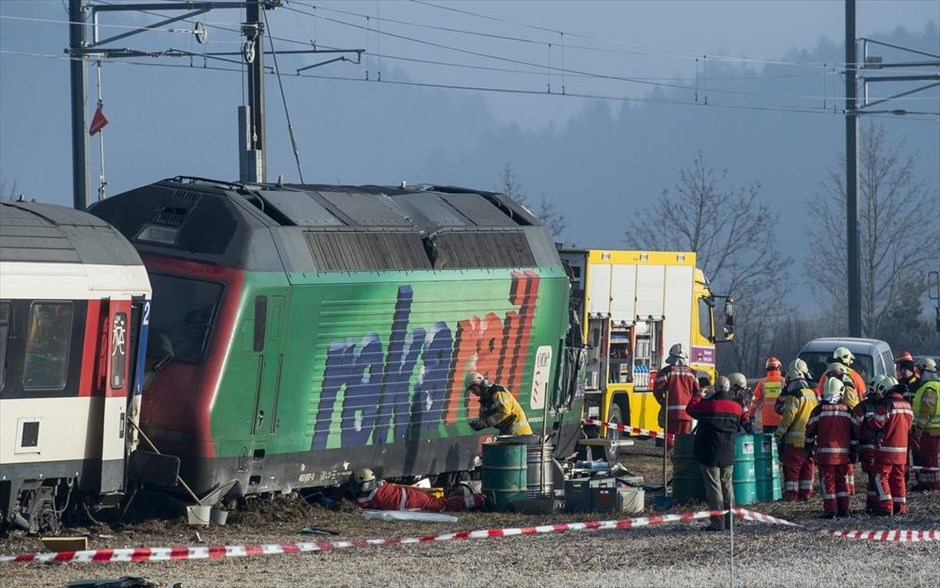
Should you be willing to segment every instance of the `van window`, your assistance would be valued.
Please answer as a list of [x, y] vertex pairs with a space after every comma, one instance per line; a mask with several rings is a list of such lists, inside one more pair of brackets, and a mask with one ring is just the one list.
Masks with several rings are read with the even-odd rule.
[[[831, 351], [815, 351], [811, 352], [804, 352], [799, 355], [808, 365], [813, 381], [816, 382], [821, 378], [825, 371], [828, 364], [828, 360], [831, 356]], [[857, 354], [853, 363], [852, 368], [858, 372], [867, 385], [874, 372], [874, 363], [872, 355]]]
[[894, 359], [890, 351], [884, 351], [881, 355], [885, 370], [883, 374], [892, 377], [896, 377]]

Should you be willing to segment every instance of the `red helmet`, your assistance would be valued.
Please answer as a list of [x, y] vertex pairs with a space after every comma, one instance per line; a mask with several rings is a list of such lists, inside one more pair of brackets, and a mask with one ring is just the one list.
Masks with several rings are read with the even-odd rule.
[[782, 364], [779, 359], [771, 355], [767, 360], [765, 364], [765, 369], [769, 370], [773, 369], [779, 371], [782, 369]]
[[909, 361], [913, 362], [913, 358], [909, 351], [900, 351], [896, 356], [893, 363], [898, 364], [904, 361]]

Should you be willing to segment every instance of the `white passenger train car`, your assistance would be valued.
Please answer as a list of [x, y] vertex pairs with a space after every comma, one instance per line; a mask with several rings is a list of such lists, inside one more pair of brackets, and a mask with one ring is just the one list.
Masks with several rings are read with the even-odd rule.
[[56, 531], [63, 513], [78, 504], [105, 505], [119, 502], [126, 485], [126, 462], [137, 435], [127, 420], [137, 422], [151, 289], [147, 273], [139, 255], [121, 234], [105, 222], [80, 210], [38, 203], [0, 202], [0, 514], [3, 522], [38, 532]]

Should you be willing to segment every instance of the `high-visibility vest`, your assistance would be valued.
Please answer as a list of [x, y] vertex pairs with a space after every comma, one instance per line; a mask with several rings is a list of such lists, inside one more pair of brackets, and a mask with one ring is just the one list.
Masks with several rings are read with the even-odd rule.
[[776, 412], [774, 408], [777, 399], [780, 395], [782, 391], [784, 383], [782, 378], [773, 378], [767, 377], [761, 381], [762, 405], [761, 412], [762, 426], [766, 429], [769, 427], [776, 427], [779, 423], [781, 419], [781, 415]]
[[[913, 400], [912, 407], [914, 415], [915, 426], [926, 431], [929, 436], [940, 436], [940, 380], [930, 380], [922, 383], [917, 389]], [[931, 415], [929, 410], [931, 403], [933, 409]]]

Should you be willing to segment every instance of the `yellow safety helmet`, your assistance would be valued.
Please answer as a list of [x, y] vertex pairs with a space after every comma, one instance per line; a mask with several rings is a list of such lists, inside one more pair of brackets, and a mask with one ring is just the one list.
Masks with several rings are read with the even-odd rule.
[[475, 371], [471, 371], [465, 376], [464, 387], [465, 385], [465, 390], [470, 388], [475, 385], [478, 385], [482, 387], [486, 387], [484, 385], [485, 379], [483, 375]]
[[832, 404], [839, 402], [843, 398], [845, 386], [840, 378], [831, 377], [827, 379], [824, 387], [823, 396], [823, 401]]
[[832, 357], [836, 360], [847, 366], [851, 366], [854, 360], [854, 356], [850, 350], [844, 347], [837, 347], [833, 352]]

